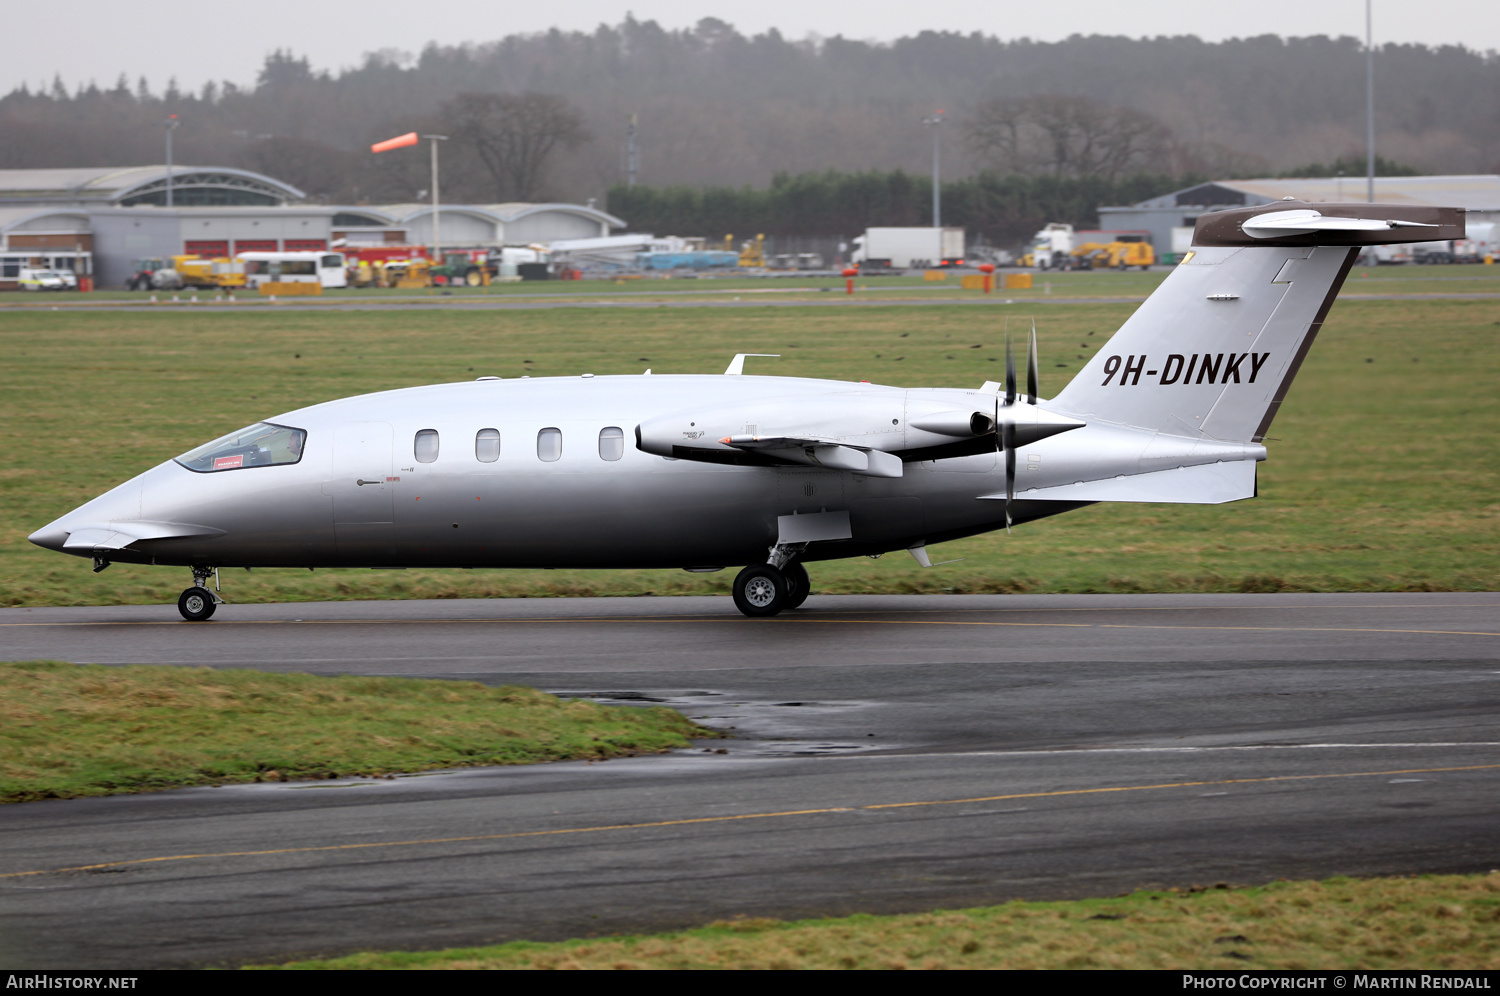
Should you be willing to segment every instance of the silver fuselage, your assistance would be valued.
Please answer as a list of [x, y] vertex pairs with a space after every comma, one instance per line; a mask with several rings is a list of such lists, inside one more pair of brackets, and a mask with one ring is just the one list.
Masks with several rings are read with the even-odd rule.
[[[132, 523], [192, 524], [209, 535], [142, 539], [106, 553], [109, 561], [231, 567], [719, 567], [761, 562], [777, 539], [778, 516], [847, 509], [853, 536], [849, 540], [812, 544], [803, 559], [816, 560], [880, 553], [1004, 527], [1004, 504], [979, 498], [1004, 488], [1002, 463], [994, 453], [906, 464], [901, 478], [887, 479], [822, 468], [720, 465], [653, 455], [636, 448], [635, 426], [665, 412], [766, 401], [769, 408], [795, 407], [797, 398], [843, 398], [856, 407], [890, 413], [900, 434], [908, 406], [994, 409], [995, 394], [960, 390], [920, 390], [856, 383], [775, 377], [650, 375], [489, 380], [395, 390], [324, 403], [266, 419], [307, 431], [305, 448], [298, 463], [199, 473], [168, 460], [51, 523], [31, 537], [38, 545], [61, 550], [68, 534], [87, 526]], [[1048, 474], [1023, 461], [1022, 477], [1028, 487], [1073, 480], [1072, 460], [1052, 460]], [[1057, 513], [1082, 503], [1020, 501], [1014, 511], [1015, 522]], [[623, 453], [613, 461], [601, 457], [600, 431], [612, 426], [624, 431]], [[499, 430], [499, 458], [483, 463], [476, 457], [476, 433]], [[418, 463], [413, 440], [424, 429], [438, 432], [437, 459]], [[561, 432], [561, 453], [554, 461], [540, 459], [538, 437], [545, 428]], [[1036, 457], [1050, 449], [1078, 450], [1077, 441], [1064, 438], [1035, 443]], [[63, 551], [89, 557], [106, 552], [73, 546]]]

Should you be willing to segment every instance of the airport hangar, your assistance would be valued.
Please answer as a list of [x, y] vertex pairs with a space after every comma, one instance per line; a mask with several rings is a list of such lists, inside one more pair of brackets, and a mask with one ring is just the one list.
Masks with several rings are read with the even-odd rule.
[[[1126, 206], [1099, 208], [1100, 229], [1111, 231], [1148, 231], [1158, 255], [1186, 253], [1198, 217], [1209, 212], [1271, 203], [1288, 197], [1307, 202], [1366, 202], [1367, 182], [1363, 175], [1321, 178], [1280, 178], [1210, 181]], [[1469, 224], [1500, 221], [1500, 174], [1476, 175], [1376, 177], [1374, 193], [1376, 203], [1444, 205], [1466, 208]]]
[[[298, 188], [262, 174], [232, 168], [175, 166], [171, 170], [173, 208], [166, 208], [168, 173], [166, 166], [0, 170], [0, 290], [16, 289], [20, 269], [33, 264], [91, 275], [96, 287], [122, 286], [132, 273], [133, 260], [187, 253], [215, 257], [250, 251], [320, 250], [370, 244], [432, 242], [433, 214], [431, 204], [345, 205], [312, 204]], [[626, 225], [621, 219], [590, 206], [561, 203], [440, 204], [437, 221], [443, 245], [474, 247], [517, 245], [606, 236]]]

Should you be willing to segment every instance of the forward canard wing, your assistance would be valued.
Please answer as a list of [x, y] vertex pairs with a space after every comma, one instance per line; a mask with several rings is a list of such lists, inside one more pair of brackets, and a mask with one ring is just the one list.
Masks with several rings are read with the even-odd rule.
[[211, 527], [186, 523], [136, 520], [120, 520], [86, 524], [71, 528], [61, 548], [68, 551], [100, 551], [121, 550], [135, 543], [147, 540], [206, 537], [224, 534], [222, 530]]

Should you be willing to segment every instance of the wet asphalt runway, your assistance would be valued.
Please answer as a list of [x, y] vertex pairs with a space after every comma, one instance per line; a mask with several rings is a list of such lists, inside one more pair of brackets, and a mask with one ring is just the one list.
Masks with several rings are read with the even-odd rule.
[[181, 624], [172, 606], [0, 610], [0, 656], [112, 663], [156, 662], [301, 671], [459, 677], [635, 702], [661, 700], [734, 735], [673, 756], [362, 780], [208, 788], [129, 797], [36, 803], [0, 808], [0, 966], [84, 968], [227, 964], [369, 948], [428, 947], [691, 926], [718, 918], [922, 910], [1010, 900], [1116, 894], [1136, 887], [1261, 882], [1282, 877], [1490, 870], [1500, 857], [1500, 594], [813, 597], [803, 610], [772, 620], [742, 620], [724, 597], [224, 605], [210, 624]]

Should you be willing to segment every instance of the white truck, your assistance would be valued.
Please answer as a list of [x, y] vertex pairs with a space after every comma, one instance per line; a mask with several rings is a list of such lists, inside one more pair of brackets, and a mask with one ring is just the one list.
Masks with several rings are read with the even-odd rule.
[[891, 268], [897, 269], [962, 266], [965, 258], [965, 232], [961, 227], [944, 227], [900, 228], [868, 228], [864, 234], [855, 238], [851, 261], [862, 268], [871, 269]]
[[1031, 264], [1040, 269], [1070, 269], [1073, 261], [1072, 254], [1075, 247], [1075, 230], [1071, 224], [1059, 223], [1049, 223], [1046, 227], [1035, 234], [1032, 239]]
[[1500, 258], [1500, 239], [1497, 239], [1496, 225], [1493, 221], [1467, 224], [1467, 238], [1453, 242], [1453, 253], [1455, 262], [1482, 263], [1487, 259]]

